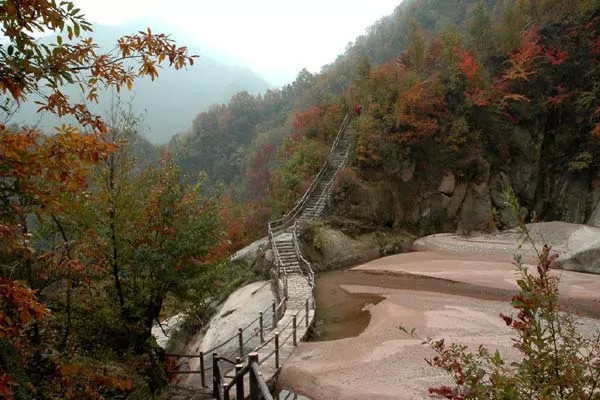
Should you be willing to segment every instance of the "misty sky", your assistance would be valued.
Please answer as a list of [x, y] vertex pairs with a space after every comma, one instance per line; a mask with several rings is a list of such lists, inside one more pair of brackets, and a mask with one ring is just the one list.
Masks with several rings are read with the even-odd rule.
[[318, 72], [321, 66], [334, 61], [336, 56], [344, 51], [346, 44], [365, 32], [366, 28], [382, 17], [391, 14], [401, 0], [377, 0], [359, 1], [337, 0], [306, 0], [300, 1], [274, 0], [97, 0], [75, 0], [76, 4], [83, 10], [90, 22], [112, 25], [117, 25], [139, 19], [154, 19], [176, 27], [197, 41], [189, 45], [203, 45], [239, 60], [274, 85], [279, 86], [292, 81], [300, 69], [305, 67], [312, 72]]

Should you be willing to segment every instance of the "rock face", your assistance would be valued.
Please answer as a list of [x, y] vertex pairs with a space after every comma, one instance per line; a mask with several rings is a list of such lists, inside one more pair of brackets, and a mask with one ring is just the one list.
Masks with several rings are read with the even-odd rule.
[[478, 185], [474, 183], [471, 185], [463, 202], [459, 218], [457, 232], [464, 235], [469, 235], [473, 232], [489, 232], [492, 222], [492, 203], [488, 184], [484, 182]]
[[464, 161], [458, 152], [451, 157], [420, 149], [423, 153], [412, 150], [387, 163], [388, 170], [355, 169], [351, 175], [355, 178], [334, 190], [331, 210], [337, 216], [379, 226], [417, 231], [422, 234], [453, 231], [463, 234], [475, 232], [493, 232], [497, 229], [509, 229], [515, 227], [518, 220], [513, 210], [506, 206], [504, 193], [510, 191], [516, 195], [525, 221], [562, 221], [572, 223], [586, 223], [600, 227], [600, 171], [591, 166], [578, 170], [570, 170], [569, 160], [559, 162], [554, 158], [559, 145], [546, 137], [543, 122], [537, 121], [531, 110], [523, 108], [523, 124], [506, 133], [509, 139], [498, 149], [481, 149]]
[[450, 196], [453, 194], [456, 187], [456, 179], [455, 175], [451, 172], [447, 172], [442, 179], [442, 180], [438, 189], [439, 192], [444, 194], [448, 196]]
[[301, 237], [303, 244], [303, 249], [308, 255], [316, 270], [325, 270], [344, 267], [371, 260], [387, 255], [409, 251], [415, 237], [405, 232], [375, 232], [352, 235], [331, 227], [323, 226], [312, 229], [310, 234], [305, 234]]
[[230, 261], [233, 262], [237, 262], [245, 264], [248, 268], [252, 269], [263, 276], [268, 277], [272, 261], [272, 253], [270, 249], [268, 238], [262, 238], [239, 250], [231, 256]]

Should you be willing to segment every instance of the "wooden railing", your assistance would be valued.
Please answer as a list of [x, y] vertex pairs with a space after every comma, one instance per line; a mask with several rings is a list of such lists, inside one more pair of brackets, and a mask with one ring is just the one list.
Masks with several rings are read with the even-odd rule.
[[269, 239], [271, 240], [275, 234], [290, 227], [302, 211], [306, 203], [320, 182], [328, 167], [333, 154], [340, 140], [343, 135], [350, 120], [350, 115], [346, 114], [343, 120], [340, 128], [330, 148], [330, 150], [319, 171], [304, 194], [291, 210], [281, 218], [270, 222], [268, 224]]
[[[327, 157], [308, 189], [290, 212], [279, 219], [268, 223], [268, 235], [272, 248], [275, 267], [272, 271], [272, 279], [275, 283], [277, 298], [270, 307], [264, 310], [252, 321], [245, 326], [238, 329], [238, 333], [210, 349], [200, 352], [196, 355], [166, 354], [170, 358], [174, 358], [179, 361], [174, 369], [168, 371], [169, 375], [190, 374], [199, 374], [202, 388], [208, 388], [207, 375], [212, 372], [212, 396], [220, 400], [229, 399], [231, 390], [235, 387], [236, 399], [245, 398], [245, 376], [249, 380], [250, 399], [272, 399], [265, 382], [259, 371], [260, 365], [274, 357], [275, 371], [280, 369], [280, 352], [283, 346], [291, 340], [293, 346], [297, 346], [299, 339], [298, 335], [299, 323], [305, 325], [304, 333], [306, 333], [311, 322], [311, 312], [315, 307], [314, 294], [315, 274], [310, 263], [303, 255], [298, 245], [298, 234], [299, 228], [297, 218], [302, 212], [306, 204], [324, 178], [325, 174], [330, 166], [336, 150], [351, 118], [347, 113], [333, 142]], [[275, 242], [275, 236], [288, 228], [291, 235], [295, 253], [300, 266], [300, 271], [306, 278], [313, 290], [305, 301], [304, 309], [297, 310], [283, 326], [277, 325], [286, 312], [288, 299], [287, 272], [282, 266], [280, 254]], [[341, 165], [337, 166], [334, 174], [325, 184], [321, 193], [329, 193], [332, 185], [339, 171], [346, 162], [348, 150]], [[199, 369], [189, 370], [183, 369], [185, 360], [199, 359]], [[273, 350], [259, 359], [259, 351], [265, 351], [272, 344]], [[316, 207], [321, 207], [328, 196], [320, 196]], [[212, 361], [208, 367], [207, 357], [212, 356]], [[256, 346], [248, 346], [254, 340], [258, 341]], [[253, 348], [248, 353], [247, 348]]]
[[[243, 351], [252, 340], [256, 340], [260, 343], [258, 347], [253, 347], [253, 351], [265, 342], [265, 333], [271, 332], [275, 329], [280, 318], [285, 314], [285, 305], [288, 297], [284, 297], [278, 303], [274, 301], [268, 308], [260, 312], [256, 318], [243, 327], [238, 328], [238, 332], [217, 345], [205, 351], [200, 351], [197, 355], [191, 354], [166, 353], [166, 358], [178, 360], [173, 369], [166, 371], [170, 375], [176, 375], [199, 374], [202, 387], [208, 387], [207, 382], [207, 375], [214, 367], [206, 365], [211, 354], [218, 354], [220, 350], [237, 339], [237, 346], [235, 350], [224, 353], [219, 353], [226, 359], [240, 357], [242, 358], [250, 352]], [[192, 370], [186, 370], [186, 363], [190, 360], [198, 359], [199, 363], [198, 369]]]
[[[236, 391], [235, 399], [246, 399], [245, 390], [244, 376], [248, 374], [249, 380], [249, 395], [251, 400], [272, 400], [273, 398], [259, 370], [259, 357], [257, 352], [253, 352], [248, 355], [246, 366], [243, 364], [240, 359], [236, 359], [236, 364], [229, 360], [219, 357], [215, 354], [213, 358], [213, 369], [218, 372], [214, 374], [213, 381], [213, 397], [222, 400], [230, 400], [230, 391], [235, 385]], [[220, 360], [229, 362], [235, 366], [235, 374], [229, 383], [223, 383], [222, 373], [219, 364]]]
[[297, 229], [298, 231], [297, 223], [295, 222], [292, 229], [292, 235], [294, 246], [295, 252], [300, 264], [301, 271], [305, 276], [312, 287], [316, 286], [315, 285], [315, 276], [314, 272], [310, 263], [303, 255], [299, 248], [297, 236]]
[[[263, 357], [258, 364], [259, 366], [274, 356], [275, 369], [280, 369], [280, 349], [291, 340], [294, 347], [298, 345], [299, 338], [298, 331], [300, 324], [304, 324], [304, 328], [308, 329], [310, 322], [311, 311], [315, 308], [314, 298], [312, 295], [305, 300], [305, 308], [298, 311], [282, 326], [278, 326], [281, 311], [288, 298], [283, 299], [278, 305], [274, 301], [270, 308], [273, 314], [271, 329], [267, 331], [273, 335], [265, 335], [266, 322], [265, 317], [265, 312], [261, 312], [257, 318], [243, 328], [239, 328], [238, 333], [213, 348], [195, 355], [168, 353], [166, 357], [179, 360], [186, 359], [199, 359], [199, 370], [184, 370], [181, 363], [174, 369], [167, 371], [169, 375], [199, 374], [201, 386], [208, 389], [207, 375], [212, 372], [212, 379], [213, 385], [212, 392], [216, 399], [228, 399], [228, 392], [235, 384], [238, 366], [249, 359], [252, 354], [259, 352], [272, 344], [274, 349]], [[219, 354], [218, 350], [237, 339], [237, 347], [232, 351]], [[261, 343], [250, 351], [245, 351], [246, 346], [255, 336]], [[254, 323], [258, 323], [259, 329], [248, 337], [244, 335]], [[229, 366], [229, 370], [235, 369], [236, 375], [232, 376], [222, 372], [228, 370], [222, 363]], [[208, 366], [207, 359], [212, 354], [212, 363]], [[290, 329], [285, 337], [279, 336]], [[225, 383], [225, 379], [230, 377], [231, 381]]]

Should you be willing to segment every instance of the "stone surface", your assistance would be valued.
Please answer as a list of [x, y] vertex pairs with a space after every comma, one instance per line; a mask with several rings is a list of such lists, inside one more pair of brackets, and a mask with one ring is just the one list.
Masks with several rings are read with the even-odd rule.
[[453, 194], [456, 187], [456, 179], [455, 175], [451, 172], [447, 172], [442, 179], [442, 180], [439, 186], [438, 191], [446, 195], [450, 196]]
[[[558, 266], [562, 269], [589, 273], [600, 274], [600, 228], [576, 224], [555, 221], [529, 224], [527, 225], [530, 235], [538, 249], [542, 248], [544, 244], [552, 245], [552, 251], [558, 254]], [[512, 229], [493, 234], [481, 234], [469, 237], [452, 234], [434, 234], [419, 239], [413, 243], [413, 249], [418, 250], [442, 250], [463, 253], [508, 254], [506, 255], [517, 254], [534, 259], [536, 255], [536, 251], [528, 241], [520, 245], [522, 239], [517, 231]]]
[[160, 325], [156, 324], [152, 327], [151, 333], [154, 338], [159, 346], [164, 349], [166, 348], [172, 333], [176, 331], [184, 320], [185, 316], [184, 314], [177, 314], [162, 321]]
[[563, 269], [592, 273], [596, 274], [600, 274], [600, 228], [584, 226], [573, 232], [569, 237], [566, 245], [567, 251], [564, 257], [559, 260]]
[[345, 266], [358, 262], [379, 257], [379, 251], [372, 243], [356, 240], [346, 235], [342, 232], [331, 228], [323, 227], [318, 232], [318, 250], [322, 256], [320, 264], [325, 268], [329, 268]]
[[449, 200], [447, 208], [447, 213], [448, 217], [453, 218], [457, 217], [459, 210], [460, 210], [464, 200], [467, 193], [468, 184], [463, 182], [458, 184], [452, 196]]
[[488, 182], [484, 182], [480, 184], [471, 183], [465, 199], [462, 205], [458, 223], [457, 232], [464, 235], [469, 235], [475, 232], [486, 232], [490, 230], [492, 219], [492, 206]]
[[[436, 354], [419, 340], [403, 333], [397, 327], [414, 328], [420, 337], [445, 338], [447, 343], [455, 342], [466, 345], [473, 349], [482, 344], [492, 351], [498, 350], [508, 364], [519, 356], [513, 345], [514, 334], [499, 317], [500, 313], [511, 314], [510, 299], [515, 288], [514, 266], [510, 262], [511, 256], [506, 252], [493, 257], [487, 254], [410, 253], [383, 258], [353, 269], [349, 272], [361, 271], [360, 282], [338, 284], [342, 289], [357, 296], [376, 295], [385, 298], [378, 303], [365, 306], [371, 316], [367, 328], [357, 336], [330, 341], [301, 343], [283, 368], [278, 384], [316, 400], [335, 399], [413, 400], [429, 398], [428, 387], [450, 383], [445, 373], [426, 364], [424, 360]], [[566, 303], [585, 306], [587, 317], [577, 317], [577, 327], [586, 337], [592, 337], [600, 328], [600, 312], [595, 305], [600, 299], [600, 278], [581, 273], [560, 271], [562, 296]], [[547, 233], [552, 242], [571, 235], [560, 233], [560, 224], [549, 231], [535, 227], [535, 235]], [[407, 274], [423, 278], [412, 278], [411, 283], [419, 283], [419, 289], [402, 289]], [[478, 242], [483, 249], [497, 246], [494, 237]]]
[[600, 200], [595, 206], [590, 216], [587, 221], [587, 224], [590, 225], [597, 227], [600, 227]]
[[270, 249], [268, 238], [263, 238], [258, 240], [239, 250], [231, 256], [230, 261], [233, 262], [240, 262], [264, 276], [268, 276], [268, 272], [272, 263], [266, 259], [268, 258]]
[[318, 228], [316, 238], [303, 241], [303, 246], [313, 263], [313, 267], [319, 270], [325, 270], [344, 267], [371, 260], [381, 256], [403, 252], [410, 250], [414, 236], [404, 232], [373, 232], [351, 236], [337, 229], [326, 226]]

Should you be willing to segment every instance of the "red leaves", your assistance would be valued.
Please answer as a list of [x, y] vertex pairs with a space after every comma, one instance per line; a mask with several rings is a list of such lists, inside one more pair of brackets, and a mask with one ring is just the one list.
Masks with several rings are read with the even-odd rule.
[[563, 64], [568, 58], [568, 52], [551, 46], [545, 46], [543, 52], [543, 54], [547, 61], [553, 66], [558, 66]]
[[0, 398], [7, 400], [13, 400], [12, 394], [13, 394], [12, 388], [16, 385], [13, 379], [0, 367]]
[[459, 56], [460, 60], [459, 64], [459, 68], [464, 75], [468, 79], [473, 79], [477, 74], [480, 68], [478, 63], [470, 53], [469, 51], [463, 51], [457, 47], [455, 50]]
[[509, 55], [509, 59], [507, 61], [509, 67], [505, 72], [503, 79], [511, 81], [528, 81], [530, 76], [536, 74], [537, 72], [534, 68], [535, 62], [540, 56], [544, 47], [539, 44], [539, 34], [536, 26], [534, 26], [525, 32], [523, 38], [522, 43], [519, 49]]
[[570, 98], [572, 94], [568, 92], [564, 85], [559, 85], [555, 87], [557, 95], [547, 97], [546, 104], [551, 108], [557, 109], [564, 102]]

